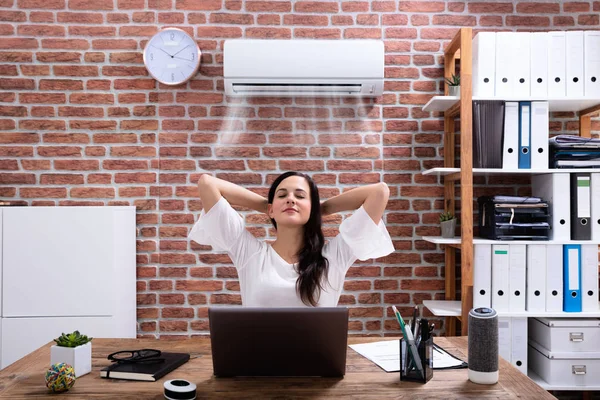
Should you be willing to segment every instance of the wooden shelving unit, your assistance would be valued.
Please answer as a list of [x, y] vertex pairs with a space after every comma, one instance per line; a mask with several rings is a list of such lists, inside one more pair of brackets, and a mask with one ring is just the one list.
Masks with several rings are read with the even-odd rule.
[[[424, 174], [437, 174], [444, 177], [444, 210], [456, 214], [455, 195], [456, 184], [460, 184], [461, 208], [461, 237], [456, 239], [448, 239], [425, 237], [423, 239], [431, 242], [445, 245], [445, 301], [428, 301], [423, 303], [437, 315], [446, 317], [446, 335], [453, 336], [456, 331], [456, 319], [462, 320], [460, 335], [468, 335], [467, 316], [473, 305], [473, 175], [510, 174], [535, 174], [559, 172], [575, 172], [571, 170], [530, 170], [472, 169], [472, 162], [472, 69], [472, 28], [461, 28], [445, 51], [445, 77], [449, 77], [455, 72], [456, 60], [460, 59], [460, 70], [461, 82], [460, 97], [448, 96], [448, 89], [446, 85], [444, 96], [436, 96], [429, 101], [423, 109], [427, 111], [444, 111], [444, 168], [436, 168], [424, 172]], [[496, 100], [538, 100], [549, 101], [551, 111], [573, 111], [579, 114], [579, 134], [583, 137], [591, 137], [591, 114], [600, 110], [600, 99], [581, 98], [533, 99], [492, 98]], [[455, 168], [455, 120], [460, 116], [460, 168]], [[456, 250], [461, 251], [461, 301], [456, 300]], [[579, 168], [576, 172], [591, 172]], [[592, 172], [600, 172], [599, 168]]]

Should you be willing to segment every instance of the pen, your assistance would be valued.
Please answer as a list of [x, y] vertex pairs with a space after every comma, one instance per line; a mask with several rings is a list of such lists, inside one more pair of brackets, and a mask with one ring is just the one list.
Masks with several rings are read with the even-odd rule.
[[416, 320], [418, 312], [418, 306], [415, 306], [413, 312], [413, 317], [411, 327], [414, 336], [416, 339]]

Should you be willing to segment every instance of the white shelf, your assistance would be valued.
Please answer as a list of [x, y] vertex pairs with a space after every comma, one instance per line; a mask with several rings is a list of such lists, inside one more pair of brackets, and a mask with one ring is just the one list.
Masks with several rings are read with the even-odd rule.
[[[557, 318], [600, 318], [600, 303], [598, 311], [592, 312], [547, 312], [543, 311], [539, 312], [528, 311], [520, 312], [498, 312], [498, 317], [534, 317]], [[423, 305], [431, 311], [436, 316], [461, 316], [461, 301], [445, 300], [424, 300]]]
[[443, 112], [451, 107], [461, 99], [457, 96], [435, 96], [430, 99], [428, 103], [423, 107], [423, 111], [439, 111]]
[[424, 300], [423, 305], [427, 308], [436, 316], [461, 316], [461, 301], [443, 300]]
[[529, 369], [528, 372], [528, 377], [532, 380], [537, 384], [546, 390], [569, 391], [595, 391], [600, 390], [600, 384], [592, 386], [575, 386], [553, 385], [549, 384], [536, 374], [536, 373]]
[[[521, 98], [509, 97], [478, 97], [474, 96], [471, 100], [492, 100], [515, 101], [549, 101], [549, 112], [560, 111], [580, 111], [600, 104], [600, 98], [567, 98], [563, 97], [559, 98], [550, 98], [528, 97]], [[450, 108], [459, 101], [459, 97], [455, 96], [434, 96], [423, 108], [424, 111], [445, 111]]]
[[[534, 170], [530, 169], [511, 169], [489, 168], [473, 168], [472, 173], [474, 176], [479, 175], [511, 175], [516, 174], [533, 175], [537, 175], [559, 173], [600, 173], [600, 168], [555, 169]], [[426, 170], [421, 174], [426, 175], [433, 175], [444, 176], [456, 173], [460, 173], [460, 168], [439, 167]]]
[[[586, 240], [493, 240], [474, 237], [473, 244], [598, 244], [598, 241]], [[461, 237], [445, 238], [437, 236], [423, 236], [422, 239], [428, 242], [438, 244], [454, 244], [458, 245], [461, 244]]]

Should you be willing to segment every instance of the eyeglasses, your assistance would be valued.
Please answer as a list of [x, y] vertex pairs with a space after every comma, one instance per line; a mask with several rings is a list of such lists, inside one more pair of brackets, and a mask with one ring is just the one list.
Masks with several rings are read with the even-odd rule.
[[162, 354], [160, 350], [148, 349], [143, 349], [139, 350], [124, 350], [109, 354], [107, 358], [113, 362], [118, 363], [161, 363], [165, 361], [165, 358], [160, 358], [161, 354]]

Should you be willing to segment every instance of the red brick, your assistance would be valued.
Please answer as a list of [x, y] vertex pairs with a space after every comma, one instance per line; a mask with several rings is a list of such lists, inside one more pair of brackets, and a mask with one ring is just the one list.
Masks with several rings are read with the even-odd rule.
[[417, 39], [417, 30], [414, 28], [385, 28], [385, 39]]
[[18, 8], [21, 9], [61, 9], [65, 8], [65, 0], [17, 0]]
[[345, 12], [365, 12], [369, 11], [369, 2], [367, 1], [343, 1], [345, 2], [341, 2], [342, 11]]
[[574, 26], [575, 22], [574, 23], [574, 18], [569, 16], [554, 16], [553, 19], [553, 25], [556, 26]]
[[19, 25], [17, 28], [17, 34], [24, 36], [65, 36], [65, 28], [61, 26], [51, 25], [43, 25], [38, 24], [34, 25]]
[[400, 1], [399, 4], [399, 11], [412, 12], [441, 12], [445, 10], [445, 2], [429, 1]]
[[372, 1], [371, 5], [372, 9], [372, 11], [377, 12], [392, 12], [396, 11], [396, 2], [394, 1]]
[[348, 28], [344, 30], [344, 38], [347, 39], [355, 38], [376, 39], [381, 39], [381, 29], [377, 28]]
[[513, 13], [513, 2], [468, 2], [468, 13], [482, 13], [486, 14], [499, 13]]
[[331, 21], [332, 25], [352, 25], [354, 24], [353, 17], [351, 16], [344, 16], [336, 15], [331, 17]]
[[475, 16], [469, 16], [447, 15], [434, 15], [433, 18], [433, 25], [444, 25], [465, 26], [475, 26], [477, 22]]
[[281, 23], [281, 19], [279, 15], [258, 15], [257, 19], [257, 23], [260, 25], [280, 25]]
[[590, 6], [589, 2], [564, 2], [563, 5], [563, 11], [566, 12], [589, 12], [590, 10]]
[[67, 194], [67, 190], [64, 188], [21, 188], [19, 191], [20, 196], [23, 198], [66, 198]]
[[402, 14], [386, 14], [382, 16], [382, 26], [399, 25], [407, 25], [408, 23], [408, 18], [406, 15]]
[[481, 16], [479, 20], [480, 25], [483, 26], [503, 26], [503, 21], [501, 16]]
[[516, 13], [529, 13], [540, 14], [545, 13], [558, 14], [560, 11], [560, 4], [556, 3], [529, 2], [525, 3], [522, 2], [517, 4], [516, 9]]
[[599, 25], [600, 23], [600, 16], [597, 14], [591, 14], [589, 15], [579, 15], [578, 18], [577, 23], [580, 25]]
[[301, 28], [296, 28], [294, 31], [294, 36], [298, 38], [303, 38], [326, 39], [339, 39], [341, 36], [341, 30], [332, 28], [319, 29]]
[[549, 17], [525, 16], [506, 16], [506, 26], [517, 26], [538, 27], [546, 27], [550, 25], [550, 21]]
[[284, 16], [283, 23], [286, 25], [295, 25], [318, 26], [328, 26], [328, 17], [321, 15], [305, 15], [293, 14], [289, 14]]
[[299, 12], [331, 13], [335, 13], [339, 11], [338, 2], [307, 1], [296, 1], [294, 5], [294, 11]]
[[13, 22], [23, 22], [27, 20], [27, 16], [25, 12], [19, 11], [0, 11], [0, 20], [2, 21]]
[[86, 0], [69, 0], [69, 8], [75, 10], [113, 10], [113, 1]]
[[222, 9], [222, 0], [176, 0], [176, 9], [186, 10], [207, 11], [214, 11]]
[[42, 174], [40, 177], [40, 184], [45, 185], [61, 185], [80, 184], [84, 184], [84, 179], [83, 175], [75, 174]]

